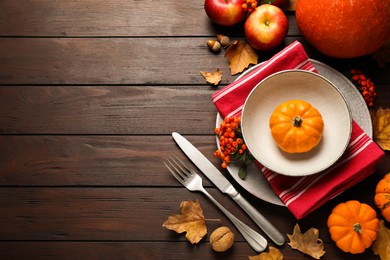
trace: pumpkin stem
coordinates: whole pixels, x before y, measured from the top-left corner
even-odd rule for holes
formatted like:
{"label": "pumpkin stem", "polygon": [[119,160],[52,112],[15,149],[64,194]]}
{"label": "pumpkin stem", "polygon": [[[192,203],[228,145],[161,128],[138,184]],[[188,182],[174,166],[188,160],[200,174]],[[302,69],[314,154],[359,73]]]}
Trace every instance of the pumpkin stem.
{"label": "pumpkin stem", "polygon": [[294,127],[300,127],[302,125],[303,121],[303,120],[300,116],[296,116],[292,119],[292,123]]}
{"label": "pumpkin stem", "polygon": [[362,231],[362,225],[361,227],[360,223],[357,223],[353,224],[353,230],[356,232],[360,234],[364,231]]}

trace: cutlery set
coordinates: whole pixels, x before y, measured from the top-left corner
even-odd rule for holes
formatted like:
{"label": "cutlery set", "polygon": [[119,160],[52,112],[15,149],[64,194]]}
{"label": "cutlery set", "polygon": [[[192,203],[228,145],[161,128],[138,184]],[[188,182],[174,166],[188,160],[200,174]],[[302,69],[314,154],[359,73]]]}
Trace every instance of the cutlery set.
{"label": "cutlery set", "polygon": [[[274,243],[278,245],[282,245],[286,242],[284,236],[259,212],[244,198],[224,176],[202,153],[185,138],[178,133],[174,132],[172,136],[175,141],[182,150],[187,156],[208,179],[222,192],[230,196],[253,220]],[[177,156],[171,156],[164,163],[174,177],[190,191],[199,191],[206,195],[232,222],[254,250],[258,252],[262,252],[266,249],[268,242],[264,237],[242,222],[228,211],[205,190],[202,184],[202,179],[194,170],[190,170]]]}

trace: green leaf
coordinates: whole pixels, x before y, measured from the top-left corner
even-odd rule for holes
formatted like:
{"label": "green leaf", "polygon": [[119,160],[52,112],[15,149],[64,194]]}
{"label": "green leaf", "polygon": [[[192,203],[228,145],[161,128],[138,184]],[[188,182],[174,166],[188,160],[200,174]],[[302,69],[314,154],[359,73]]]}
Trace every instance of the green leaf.
{"label": "green leaf", "polygon": [[246,176],[246,164],[245,163],[241,164],[241,165],[239,169],[238,175],[240,179],[244,180]]}

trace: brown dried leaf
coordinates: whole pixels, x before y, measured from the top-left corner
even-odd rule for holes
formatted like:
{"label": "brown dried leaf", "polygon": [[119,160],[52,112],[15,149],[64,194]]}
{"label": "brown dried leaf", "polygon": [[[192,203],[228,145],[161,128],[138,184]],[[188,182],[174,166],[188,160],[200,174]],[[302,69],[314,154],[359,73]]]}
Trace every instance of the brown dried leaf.
{"label": "brown dried leaf", "polygon": [[372,246],[372,249],[375,255],[379,255],[381,259],[390,259],[390,229],[386,228],[386,227],[383,220],[381,220],[379,229],[377,237],[375,241]]}
{"label": "brown dried leaf", "polygon": [[218,85],[222,78],[222,71],[219,69],[215,70],[217,71],[206,72],[204,71],[200,71],[201,75],[205,78],[207,82],[214,85]]}
{"label": "brown dried leaf", "polygon": [[390,108],[384,109],[381,106],[379,109],[375,111],[371,111],[371,116],[372,120],[373,128],[374,141],[384,150],[390,150]]}
{"label": "brown dried leaf", "polygon": [[301,232],[300,228],[298,224],[296,224],[294,228],[293,233],[292,235],[287,234],[287,235],[290,240],[289,245],[294,249],[296,249],[311,256],[316,259],[318,259],[325,254],[323,241],[317,237],[320,235],[318,229],[312,228],[307,231],[303,234]]}
{"label": "brown dried leaf", "polygon": [[240,41],[242,40],[237,40],[226,49],[225,57],[227,58],[229,62],[229,66],[231,73],[231,75],[236,75],[234,74],[240,73],[244,70],[251,64],[257,64],[258,62],[258,55],[256,51],[246,42]]}
{"label": "brown dried leaf", "polygon": [[281,260],[283,259],[283,255],[280,250],[271,246],[269,248],[269,252],[265,252],[258,254],[260,255],[253,256],[249,256],[249,260]]}
{"label": "brown dried leaf", "polygon": [[180,204],[180,209],[181,215],[176,215],[170,216],[167,220],[163,225],[165,228],[176,231],[177,233],[181,233],[186,232],[186,237],[192,244],[197,243],[207,234],[207,230],[203,213],[203,211],[198,200],[196,202],[190,201],[182,201]]}
{"label": "brown dried leaf", "polygon": [[385,64],[390,62],[390,37],[389,39],[386,44],[385,44],[378,50],[373,53],[372,57],[376,60],[378,64],[381,68],[385,66]]}
{"label": "brown dried leaf", "polygon": [[286,11],[295,11],[296,5],[296,0],[287,0],[287,1],[282,7],[283,10]]}

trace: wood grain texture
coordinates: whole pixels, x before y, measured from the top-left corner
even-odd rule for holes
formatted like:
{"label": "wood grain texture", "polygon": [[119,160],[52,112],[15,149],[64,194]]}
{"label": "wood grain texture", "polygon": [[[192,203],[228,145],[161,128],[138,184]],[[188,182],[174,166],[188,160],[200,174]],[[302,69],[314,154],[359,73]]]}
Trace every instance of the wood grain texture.
{"label": "wood grain texture", "polygon": [[[211,38],[203,37],[187,38],[0,38],[0,84],[29,84],[37,85],[41,84],[94,85],[98,84],[119,85],[207,85],[205,79],[201,76],[200,71],[214,71],[219,68],[223,73],[221,85],[227,84],[236,79],[237,75],[231,76],[228,62],[223,53],[212,54],[205,43]],[[301,40],[310,58],[322,60],[326,63],[337,68],[343,72],[352,67],[356,67],[356,62],[365,63],[367,59],[353,60],[330,60],[311,48],[306,42]],[[272,51],[259,54],[259,62],[265,61],[286,45],[298,39],[297,37],[287,37],[282,45]],[[387,65],[375,78],[378,83],[389,83],[385,76],[390,70]],[[366,64],[375,69],[377,65],[372,60]]]}
{"label": "wood grain texture", "polygon": [[[135,259],[139,260],[162,259],[167,259],[161,256],[167,256],[173,260],[180,260],[188,258],[188,254],[184,252],[190,251],[192,259],[248,259],[248,256],[259,255],[244,242],[236,242],[229,252],[219,253],[212,252],[208,243],[201,243],[198,245],[190,245],[186,242],[175,243],[158,241],[153,243],[149,242],[47,242],[20,242],[14,243],[0,242],[0,249],[2,252],[0,259],[8,260],[11,259],[33,259],[46,260],[56,259],[60,260],[75,259],[112,259],[115,255],[115,259]],[[311,259],[298,251],[292,249],[287,246],[282,247],[284,255],[284,259],[298,260]],[[351,255],[340,251],[327,251],[326,256],[331,260],[351,259]],[[369,260],[370,259],[379,259],[368,252],[362,254],[354,255],[353,259]],[[329,248],[331,244],[325,243],[325,249]]]}
{"label": "wood grain texture", "polygon": [[[0,0],[0,259],[243,259],[256,254],[221,212],[202,194],[188,191],[172,177],[161,161],[173,152],[195,169],[171,138],[171,132],[177,131],[183,134],[218,167],[219,161],[211,155],[216,148],[214,131],[216,110],[211,100],[212,93],[233,81],[238,76],[231,76],[223,52],[215,55],[207,49],[206,41],[215,38],[217,33],[224,33],[234,39],[244,39],[243,24],[229,28],[223,28],[210,22],[203,10],[203,0],[192,1],[116,0]],[[359,256],[342,253],[331,240],[326,225],[326,219],[335,205],[354,198],[374,207],[373,195],[375,185],[390,168],[389,153],[385,157],[374,174],[341,194],[298,222],[286,207],[275,206],[258,199],[238,185],[227,172],[222,171],[243,196],[281,230],[284,235],[291,234],[295,224],[299,223],[303,231],[316,226],[325,244],[325,259],[379,259],[369,250]],[[376,83],[378,96],[374,107],[389,106],[390,65],[380,70],[370,56],[345,60],[327,58],[311,47],[301,36],[296,24],[294,12],[288,12],[289,28],[288,35],[282,45],[270,52],[259,52],[259,62],[265,61],[289,43],[299,39],[310,57],[325,63],[344,73],[351,67],[361,67]],[[178,214],[180,201],[199,199],[207,219],[208,235],[197,245],[192,245],[181,235],[161,227],[169,215]],[[209,236],[213,230],[222,225],[230,226],[236,234],[236,243],[232,249],[222,254],[212,252],[209,246]],[[251,219],[228,197],[224,195],[204,177],[205,188],[239,218],[255,229],[259,230]],[[207,85],[199,70],[210,71],[220,68],[224,78],[218,87]],[[300,259],[308,257],[286,245],[278,248],[284,253],[284,259]]]}
{"label": "wood grain texture", "polygon": [[[231,83],[237,76],[231,76],[228,67],[228,62],[223,53],[216,55],[211,53],[206,44],[208,38],[201,37],[199,38],[64,38],[0,38],[0,62],[0,84],[110,84],[133,85],[171,85],[206,84],[205,79],[201,76],[200,71],[215,71],[218,67],[223,73],[221,84]],[[296,40],[296,38],[287,38],[286,44]],[[263,61],[267,57],[261,56],[258,61]]]}
{"label": "wood grain texture", "polygon": [[214,129],[217,111],[211,100],[211,96],[215,89],[207,86],[188,87],[184,86],[162,86],[158,87],[142,86],[118,86],[114,87],[100,86],[66,87],[34,86],[29,87],[21,86],[5,86],[0,88],[0,133],[5,134],[121,134],[129,135],[136,134],[169,134],[174,131],[186,134],[212,134]]}
{"label": "wood grain texture", "polygon": [[[125,187],[159,187],[163,186],[176,187],[182,187],[170,174],[163,164],[169,154],[174,153],[178,156],[192,168],[197,169],[179,149],[170,135],[154,136],[145,135],[137,136],[111,136],[107,135],[101,136],[73,136],[17,135],[13,136],[0,136],[0,167],[1,171],[0,180],[0,186],[84,186],[89,187],[102,186]],[[212,154],[216,150],[215,136],[193,136],[186,135],[189,141],[193,143],[208,159],[222,171],[237,188],[237,184],[229,174],[220,168],[218,159],[214,158]],[[377,167],[376,177],[363,185],[367,187],[374,185],[387,171],[390,167],[390,160],[383,160]],[[208,187],[214,186],[204,177],[204,185]]]}
{"label": "wood grain texture", "polygon": [[[0,227],[2,231],[0,235],[0,240],[97,240],[106,241],[110,240],[139,241],[186,241],[185,237],[162,227],[163,223],[172,215],[180,214],[179,205],[182,200],[199,200],[206,218],[211,220],[206,223],[212,230],[223,224],[235,228],[216,206],[204,196],[199,193],[192,193],[183,187],[179,188],[175,187],[151,188],[121,188],[117,187],[97,188],[60,188],[4,188],[0,189],[2,213],[0,217]],[[238,217],[254,228],[254,224],[231,199],[223,195],[214,188],[209,190],[221,203]],[[278,219],[277,214],[288,213],[287,209],[277,206],[273,206],[263,211],[265,215]],[[237,241],[244,241],[236,229]],[[287,223],[281,229],[290,229],[291,223]]]}
{"label": "wood grain texture", "polygon": [[[0,136],[0,158],[2,158],[0,162],[1,173],[0,178],[0,186],[117,186],[121,187],[134,186],[171,186],[182,187],[170,174],[162,162],[173,152],[191,167],[195,168],[179,149],[170,135],[160,136],[150,136],[146,135],[138,136],[94,136],[39,136]],[[211,155],[216,148],[215,138],[211,136],[188,136],[186,137],[217,166],[220,162]],[[210,182],[205,179],[203,184],[210,187]]]}
{"label": "wood grain texture", "polygon": [[[189,256],[183,252],[191,251],[191,256],[195,259],[216,259],[216,254],[212,252],[208,243],[201,243],[198,245],[191,245],[183,241],[178,243],[166,242],[151,242],[84,242],[34,242],[0,243],[0,250],[2,250],[2,255],[0,255],[0,259],[8,260],[11,259],[35,259],[46,260],[56,259],[61,260],[72,259],[125,259],[149,260],[152,259],[164,259],[161,255],[167,255],[171,259],[183,260]],[[248,255],[253,255],[256,253],[244,242],[236,242],[233,250],[219,255],[226,259],[247,259]],[[298,257],[298,253],[291,252],[291,256]]]}
{"label": "wood grain texture", "polygon": [[[119,0],[106,1],[102,0],[53,0],[30,1],[16,0],[0,1],[0,35],[11,36],[58,36],[62,37],[77,36],[121,37],[126,36],[155,36],[159,37],[174,36],[213,36],[222,31],[230,33],[243,35],[241,25],[233,29],[223,28],[212,23],[204,13],[204,0],[197,0],[190,3],[184,1],[166,0],[158,2],[151,0],[142,1],[132,0],[127,1]],[[289,16],[289,30],[291,35],[298,35],[298,30],[293,16]]]}
{"label": "wood grain texture", "polygon": [[[217,89],[204,86],[161,86],[157,87],[145,86],[118,86],[114,87],[102,86],[64,87],[36,86],[2,86],[0,90],[0,134],[9,134],[117,134],[127,135],[144,134],[169,134],[174,131],[184,134],[213,134],[217,111],[211,100],[211,96]],[[375,108],[388,105],[389,95],[385,90],[388,85],[377,85],[378,96],[375,102]]]}

